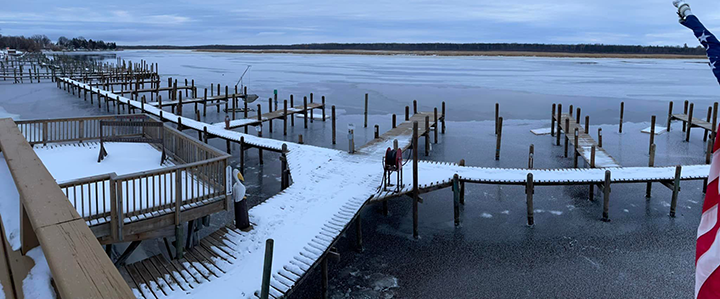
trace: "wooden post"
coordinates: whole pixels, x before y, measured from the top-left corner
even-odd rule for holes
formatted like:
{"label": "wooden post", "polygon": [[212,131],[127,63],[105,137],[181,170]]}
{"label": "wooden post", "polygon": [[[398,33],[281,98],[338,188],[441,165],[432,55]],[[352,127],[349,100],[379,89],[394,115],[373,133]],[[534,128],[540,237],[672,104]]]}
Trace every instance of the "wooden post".
{"label": "wooden post", "polygon": [[419,197],[418,174],[418,151],[417,149],[419,144],[418,141],[418,122],[414,120],[413,125],[413,136],[412,140],[413,146],[412,154],[413,158],[413,218],[413,236],[416,240],[418,237],[418,205]]}
{"label": "wooden post", "polygon": [[[712,116],[712,106],[710,106],[708,107],[707,116],[707,121],[709,124]],[[703,141],[706,142],[707,142],[708,132],[707,130],[703,130],[704,134]]]}
{"label": "wooden post", "polygon": [[552,104],[551,121],[551,136],[554,137],[555,135],[555,116],[556,104],[554,103]]}
{"label": "wooden post", "polygon": [[331,107],[331,113],[332,131],[332,143],[333,145],[336,144],[336,114],[335,105],[334,105],[332,106]]}
{"label": "wooden post", "polygon": [[287,134],[287,112],[288,104],[287,100],[284,100],[283,119],[283,126],[284,130],[283,131],[283,135],[286,136]]}
{"label": "wooden post", "polygon": [[[290,97],[290,107],[292,108],[296,107],[294,105],[294,95],[291,94]],[[290,116],[291,122],[291,126],[295,127],[294,126],[295,120],[294,114]]]}
{"label": "wooden post", "polygon": [[619,133],[622,133],[623,122],[624,114],[624,102],[621,102],[620,111],[620,118],[619,129]]}
{"label": "wooden post", "polygon": [[711,143],[714,144],[715,139],[717,131],[717,127],[718,107],[718,102],[715,102],[713,105],[713,109],[712,126]]}
{"label": "wooden post", "polygon": [[434,134],[434,143],[437,144],[438,142],[438,110],[436,106],[434,109],[434,127],[435,125]]}
{"label": "wooden post", "polygon": [[325,96],[323,96],[321,97],[322,103],[322,119],[324,123],[326,121],[326,117],[325,106],[326,108],[325,100]]}
{"label": "wooden post", "polygon": [[442,121],[442,129],[441,133],[444,134],[445,134],[445,128],[446,130],[445,121],[446,117],[445,100],[444,102],[443,100],[441,109],[442,115],[441,117]]}
{"label": "wooden post", "polygon": [[574,168],[578,168],[578,161],[579,151],[578,151],[579,135],[578,128],[576,127],[574,131]]}
{"label": "wooden post", "polygon": [[424,137],[425,143],[425,156],[429,156],[430,144],[430,139],[429,141],[430,135],[430,130],[429,119],[429,115],[426,115],[425,118],[425,139]]}
{"label": "wooden post", "polygon": [[289,185],[288,175],[288,166],[287,162],[286,153],[288,152],[287,148],[287,144],[283,143],[282,146],[282,155],[280,156],[281,166],[281,190],[282,190],[286,189]]}
{"label": "wooden post", "polygon": [[577,107],[579,108],[575,108],[577,109],[576,118],[576,122],[579,127],[581,123],[581,121],[580,123],[581,119],[581,108]]}
{"label": "wooden post", "polygon": [[298,136],[298,144],[304,144],[304,141],[303,136],[304,135],[300,134]]}
{"label": "wooden post", "polygon": [[[272,119],[268,119],[269,129],[269,133],[272,133],[273,131],[273,123]],[[273,99],[271,98],[269,98],[269,111],[267,112],[273,112],[272,108],[273,106]]]}
{"label": "wooden post", "polygon": [[[684,101],[683,114],[687,115],[688,113],[688,107],[689,101],[687,100]],[[683,122],[683,124],[682,131],[685,132],[686,130],[686,122]]]}
{"label": "wooden post", "polygon": [[611,171],[606,169],[605,173],[605,177],[603,189],[603,211],[602,220],[606,222],[610,222],[609,215],[609,201],[610,193]]}
{"label": "wooden post", "polygon": [[590,118],[588,114],[585,118],[585,134],[589,134],[589,122]]}
{"label": "wooden post", "polygon": [[245,155],[245,147],[244,136],[241,136],[239,144],[240,146],[240,157],[239,161],[240,167],[240,172],[243,173],[244,173]]}
{"label": "wooden post", "polygon": [[666,128],[667,132],[669,132],[671,127],[672,115],[673,107],[673,103],[671,100],[669,103],[669,108],[668,112]]}
{"label": "wooden post", "polygon": [[237,90],[236,90],[232,97],[232,119],[234,120],[236,119],[237,101]]}
{"label": "wooden post", "polygon": [[557,106],[557,122],[556,146],[560,146],[561,133],[562,113],[562,105],[560,102]]}
{"label": "wooden post", "polygon": [[534,210],[533,205],[534,185],[533,176],[532,172],[527,174],[525,193],[526,192],[527,217],[528,226],[534,226]]}
{"label": "wooden post", "polygon": [[174,172],[175,180],[175,195],[175,240],[176,258],[179,259],[183,258],[184,242],[183,229],[181,224],[182,220],[180,216],[181,215],[182,197],[182,173],[180,169],[178,169]]}
{"label": "wooden post", "polygon": [[651,119],[650,135],[649,142],[649,153],[653,152],[652,151],[652,148],[654,144],[655,130],[656,120],[656,116],[652,114]]}
{"label": "wooden post", "polygon": [[568,113],[571,118],[573,115],[574,108],[572,104],[571,106],[570,104]]}
{"label": "wooden post", "polygon": [[273,239],[267,239],[266,242],[263,272],[261,289],[260,296],[261,299],[268,299],[269,297],[270,286],[270,282],[272,271],[273,249],[274,243]]}
{"label": "wooden post", "polygon": [[379,125],[375,125],[374,128],[374,137],[375,139],[379,138]]}
{"label": "wooden post", "polygon": [[531,144],[529,148],[528,165],[528,169],[532,169],[534,165],[534,144]]}
{"label": "wooden post", "polygon": [[694,103],[690,103],[688,115],[687,127],[686,136],[686,142],[689,142],[690,138],[690,134],[692,126],[692,122],[694,106]]}
{"label": "wooden post", "polygon": [[364,127],[367,128],[368,118],[368,93],[365,93],[365,97],[364,108],[365,106],[364,115]]}
{"label": "wooden post", "polygon": [[392,127],[393,129],[396,128],[396,114],[392,114]]}
{"label": "wooden post", "polygon": [[601,149],[603,147],[602,136],[603,136],[602,133],[602,128],[598,128],[598,145]]}
{"label": "wooden post", "polygon": [[413,115],[417,114],[418,112],[418,105],[417,100],[413,100]]}
{"label": "wooden post", "polygon": [[[459,182],[460,188],[460,194],[459,203],[462,205],[466,204],[465,203],[464,199],[465,197],[465,183],[461,181]],[[465,166],[465,160],[463,159],[461,159],[458,164],[460,166]]]}
{"label": "wooden post", "polygon": [[499,126],[499,103],[496,102],[495,107],[495,135],[497,135],[499,131],[500,130],[498,126]]}
{"label": "wooden post", "polygon": [[453,196],[454,219],[455,227],[459,227],[460,225],[460,194],[459,177],[457,173],[453,176],[452,186]]}
{"label": "wooden post", "polygon": [[500,156],[501,143],[502,129],[503,118],[499,116],[496,130],[497,128],[496,147],[495,160],[499,160]]}
{"label": "wooden post", "polygon": [[405,106],[405,121],[409,121],[409,106]]}
{"label": "wooden post", "polygon": [[680,181],[682,169],[682,165],[678,165],[677,167],[676,165],[676,171],[673,186],[673,190],[671,202],[670,213],[670,217],[675,217],[676,211],[677,202],[678,194],[680,190]]}
{"label": "wooden post", "polygon": [[303,108],[304,128],[307,129],[308,127],[308,122],[307,105],[307,97],[304,97],[303,102]]}
{"label": "wooden post", "polygon": [[[655,158],[656,146],[655,144],[651,144],[650,149],[648,166],[650,167],[654,167]],[[650,198],[651,194],[652,182],[647,182],[646,191],[646,198]]]}
{"label": "wooden post", "polygon": [[564,153],[564,157],[567,158],[568,156],[569,139],[570,137],[567,131],[569,128],[569,118],[566,118],[565,121],[565,125],[566,131],[564,132],[565,134]]}
{"label": "wooden post", "polygon": [[327,257],[321,257],[321,298],[326,299],[330,298],[329,297],[328,293],[329,287],[329,283],[328,266]]}

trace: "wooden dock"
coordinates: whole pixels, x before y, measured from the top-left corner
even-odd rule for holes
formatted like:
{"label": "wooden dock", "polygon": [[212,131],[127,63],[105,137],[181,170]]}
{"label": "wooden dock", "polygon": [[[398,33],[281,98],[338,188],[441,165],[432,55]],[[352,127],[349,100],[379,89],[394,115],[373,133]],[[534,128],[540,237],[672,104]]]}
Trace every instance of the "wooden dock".
{"label": "wooden dock", "polygon": [[414,121],[418,123],[419,136],[425,136],[425,152],[427,157],[429,152],[430,142],[430,133],[435,130],[435,140],[437,144],[437,138],[438,124],[444,124],[445,116],[436,112],[418,112],[411,116],[408,120],[403,122],[362,146],[357,151],[360,153],[365,153],[373,155],[378,155],[377,150],[384,152],[388,147],[393,148],[394,140],[398,140],[398,146],[402,151],[406,151],[412,146],[413,126]]}
{"label": "wooden dock", "polygon": [[[287,128],[288,117],[293,117],[297,114],[301,114],[308,118],[310,113],[311,114],[313,110],[318,109],[322,110],[323,120],[325,117],[325,103],[309,103],[306,105],[300,105],[280,110],[276,110],[258,115],[253,118],[247,118],[231,120],[228,128],[224,122],[215,123],[214,126],[221,126],[227,129],[234,129],[249,126],[255,126],[265,122],[272,122],[273,120],[282,119],[284,127]],[[259,104],[257,109],[260,109]],[[272,124],[270,126],[272,129]]]}
{"label": "wooden dock", "polygon": [[[569,114],[562,114],[560,121],[555,115],[553,116],[557,123],[558,128],[564,132],[566,144],[565,150],[567,155],[568,147],[572,147],[575,154],[575,167],[577,167],[577,154],[585,160],[587,165],[592,168],[614,168],[621,167],[619,163],[602,147],[588,134],[588,127],[584,128],[577,122],[576,118]],[[574,135],[577,131],[577,136]]]}

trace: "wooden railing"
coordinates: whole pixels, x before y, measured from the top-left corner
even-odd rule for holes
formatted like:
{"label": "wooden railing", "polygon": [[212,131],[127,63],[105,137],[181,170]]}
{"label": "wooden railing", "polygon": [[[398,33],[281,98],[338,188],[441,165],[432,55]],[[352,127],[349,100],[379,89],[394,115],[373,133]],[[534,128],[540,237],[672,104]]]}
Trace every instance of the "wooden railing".
{"label": "wooden railing", "polygon": [[[41,246],[59,296],[63,298],[135,298],[129,287],[97,241],[95,236],[65,196],[39,158],[11,119],[0,119],[0,149],[3,153],[8,167],[18,190],[20,201],[20,230],[21,248],[23,254],[37,245]],[[13,279],[25,279],[19,273]]]}
{"label": "wooden railing", "polygon": [[[118,136],[142,136],[156,139],[158,134],[164,134],[164,147],[168,156],[175,165],[154,170],[117,176],[114,172],[61,183],[60,187],[72,205],[84,220],[91,226],[109,223],[111,240],[123,240],[123,223],[151,218],[172,213],[176,214],[176,222],[180,222],[180,214],[185,210],[223,199],[225,209],[229,208],[231,199],[227,195],[227,170],[229,155],[191,138],[172,128],[166,126],[164,130],[146,130],[131,127],[127,130],[119,127],[113,132],[104,132]],[[96,140],[100,137],[99,120],[118,119],[114,116],[21,121],[18,126],[30,144]],[[141,114],[140,115],[120,116],[121,120],[142,118],[148,121],[157,121]],[[62,127],[58,132],[42,128],[39,135],[33,132],[38,126],[48,128]],[[36,136],[42,136],[39,140]]]}
{"label": "wooden railing", "polygon": [[[35,120],[27,120],[17,121],[16,124],[26,139],[31,145],[61,142],[80,141],[86,141],[100,138],[100,121],[118,119],[114,116],[99,116],[95,117],[71,118],[66,118]],[[131,136],[144,133],[131,127],[124,130],[109,128],[105,128],[105,135],[122,136]],[[146,115],[128,115],[123,117],[131,119],[149,119]]]}

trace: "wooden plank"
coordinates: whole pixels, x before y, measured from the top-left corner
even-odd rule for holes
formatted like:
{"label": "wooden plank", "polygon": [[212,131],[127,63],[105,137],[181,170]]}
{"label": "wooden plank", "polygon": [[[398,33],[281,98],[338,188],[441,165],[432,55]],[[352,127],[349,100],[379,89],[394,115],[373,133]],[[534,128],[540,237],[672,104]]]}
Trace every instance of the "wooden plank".
{"label": "wooden plank", "polygon": [[46,244],[43,249],[59,293],[65,298],[132,298],[134,295],[117,270],[82,219],[78,219],[55,225],[41,228],[36,230],[37,235],[42,244]]}
{"label": "wooden plank", "polygon": [[[372,140],[358,149],[357,151],[362,152],[377,150],[376,146],[390,142],[395,139],[398,139],[399,143],[398,147],[404,151],[411,147],[411,140],[413,132],[413,122],[417,120],[419,129],[418,133],[420,137],[429,134],[425,129],[426,128],[425,121],[425,117],[429,116],[430,121],[429,126],[431,130],[435,129],[437,125],[434,121],[434,112],[419,112],[410,117],[410,119],[401,123],[394,128],[386,132],[379,137]],[[438,115],[438,121],[444,119],[444,115]]]}
{"label": "wooden plank", "polygon": [[[704,120],[693,117],[692,120],[692,127],[697,127],[702,128],[708,131],[712,131],[712,124]],[[690,117],[686,114],[673,114],[672,117],[674,119],[679,120],[685,123],[688,121],[688,117]]]}
{"label": "wooden plank", "polygon": [[[585,129],[580,124],[576,122],[576,119],[568,114],[562,114],[561,118],[559,121],[561,129],[569,138],[569,144],[573,149],[575,144],[574,132],[577,127],[578,131],[578,151],[580,156],[586,161],[588,165],[591,165],[591,149],[594,145],[596,149],[595,158],[595,168],[605,168],[620,167],[620,164],[610,154],[606,152],[604,148],[600,147],[590,134],[585,133]],[[565,129],[565,122],[568,118],[569,127]],[[552,116],[556,119],[558,117]]]}

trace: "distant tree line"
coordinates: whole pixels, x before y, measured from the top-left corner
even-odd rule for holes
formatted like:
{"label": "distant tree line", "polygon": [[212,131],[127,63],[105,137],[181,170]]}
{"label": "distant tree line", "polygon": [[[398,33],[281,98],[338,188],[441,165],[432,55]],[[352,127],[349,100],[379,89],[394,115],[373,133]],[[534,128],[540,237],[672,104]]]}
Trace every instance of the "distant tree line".
{"label": "distant tree line", "polygon": [[57,51],[64,50],[113,50],[117,48],[116,42],[105,42],[101,40],[98,41],[90,40],[80,37],[69,39],[63,36],[59,37],[57,43],[53,43],[46,35],[34,35],[30,37],[18,36],[4,36],[0,34],[0,48],[10,48],[28,52],[35,52],[43,50],[53,50]]}
{"label": "distant tree line", "polygon": [[690,55],[705,55],[703,47],[673,46],[654,46],[587,44],[533,44],[511,43],[392,43],[323,43],[318,44],[269,45],[212,45],[190,46],[121,46],[121,48],[164,49],[207,49],[230,50],[366,50],[389,51],[481,51],[526,52],[586,53],[597,54],[667,54]]}

